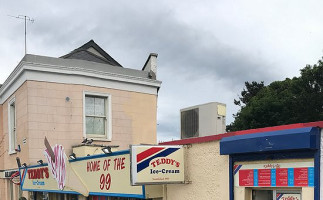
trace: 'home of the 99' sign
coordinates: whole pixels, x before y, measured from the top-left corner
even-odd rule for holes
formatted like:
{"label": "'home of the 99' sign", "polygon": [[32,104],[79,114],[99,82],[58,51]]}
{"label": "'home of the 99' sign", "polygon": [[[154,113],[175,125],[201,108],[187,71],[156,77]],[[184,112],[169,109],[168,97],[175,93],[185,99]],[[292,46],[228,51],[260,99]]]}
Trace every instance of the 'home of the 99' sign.
{"label": "'home of the 99' sign", "polygon": [[132,185],[154,184],[175,183],[184,183],[184,154],[182,146],[162,146],[140,145],[132,145],[131,148],[131,179]]}

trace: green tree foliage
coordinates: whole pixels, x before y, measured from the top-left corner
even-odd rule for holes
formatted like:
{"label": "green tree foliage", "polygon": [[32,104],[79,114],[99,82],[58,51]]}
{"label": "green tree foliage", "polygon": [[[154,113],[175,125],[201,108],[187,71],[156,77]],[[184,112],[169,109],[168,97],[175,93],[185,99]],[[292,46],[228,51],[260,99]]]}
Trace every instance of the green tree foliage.
{"label": "green tree foliage", "polygon": [[295,123],[299,123],[323,120],[323,61],[319,59],[318,63],[312,66],[308,64],[305,68],[301,69],[301,76],[290,79],[288,78],[283,81],[276,81],[265,87],[263,82],[258,83],[256,82],[245,82],[245,88],[241,93],[239,100],[233,100],[236,105],[240,106],[240,110],[234,115],[235,120],[231,124],[227,126],[227,131],[234,131],[266,127]]}

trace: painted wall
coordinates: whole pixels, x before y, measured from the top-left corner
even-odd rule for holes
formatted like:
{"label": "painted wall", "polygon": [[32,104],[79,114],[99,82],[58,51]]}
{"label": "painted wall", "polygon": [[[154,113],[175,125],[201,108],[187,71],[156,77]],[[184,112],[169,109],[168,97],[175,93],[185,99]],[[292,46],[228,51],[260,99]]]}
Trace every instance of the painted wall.
{"label": "painted wall", "polygon": [[213,141],[211,142],[192,144],[192,147],[185,149],[185,162],[186,180],[192,181],[192,184],[167,184],[167,197],[164,199],[171,200],[179,200],[212,199],[224,200],[229,198],[229,156],[221,156],[219,150],[219,141]]}
{"label": "painted wall", "polygon": [[[148,143],[152,144],[156,143],[157,96],[149,94],[81,85],[63,84],[32,81],[26,81],[23,85],[8,98],[0,108],[0,136],[4,134],[4,145],[0,145],[0,152],[5,151],[0,160],[0,170],[4,170],[17,168],[16,157],[20,157],[22,163],[26,163],[29,165],[35,165],[39,159],[44,160],[43,152],[44,148],[44,137],[47,137],[51,145],[57,144],[61,144],[65,147],[66,155],[72,154],[72,146],[81,144],[83,137],[83,91],[106,93],[111,94],[112,122],[112,141],[95,141],[92,143],[108,145],[120,145],[119,150],[128,149],[130,144]],[[16,100],[16,122],[17,144],[21,144],[21,152],[9,155],[8,152],[8,103],[14,96]],[[8,190],[4,180],[0,178],[0,196]],[[67,96],[70,100],[66,101]]]}
{"label": "painted wall", "polygon": [[[25,82],[16,92],[7,99],[3,105],[3,110],[1,118],[3,127],[4,141],[4,146],[3,144],[4,151],[3,158],[4,160],[2,169],[17,169],[16,157],[20,157],[22,163],[28,163],[29,157],[29,143],[23,144],[23,138],[28,138],[28,130],[27,99],[27,85]],[[17,146],[19,143],[21,147],[21,151],[13,154],[8,154],[9,147],[8,122],[8,102],[13,98],[15,98],[16,116],[16,136]]]}
{"label": "painted wall", "polygon": [[[3,142],[0,146],[2,147],[0,151],[2,156],[0,156],[1,161],[0,168],[1,170],[8,169],[17,169],[16,156],[22,158],[21,163],[28,162],[29,157],[28,150],[28,144],[22,145],[22,139],[28,137],[27,128],[27,88],[25,83],[12,95],[11,95],[1,107],[0,112],[0,135],[4,134],[3,135]],[[17,153],[12,154],[8,154],[9,145],[8,130],[8,102],[13,98],[15,98],[16,114],[16,127],[17,143],[21,145],[22,151]],[[0,179],[0,197],[9,197],[9,183],[10,183],[9,179]],[[18,186],[13,185],[14,198],[18,199]]]}
{"label": "painted wall", "polygon": [[[119,150],[128,149],[130,144],[141,143],[156,143],[156,117],[157,97],[154,95],[118,90],[80,85],[62,84],[31,81],[27,81],[28,97],[28,128],[30,149],[29,154],[31,163],[35,163],[39,159],[43,159],[42,152],[44,148],[43,139],[46,136],[51,144],[63,144],[67,154],[72,153],[72,146],[81,144],[83,137],[83,91],[97,92],[102,93],[107,93],[111,95],[112,103],[112,142],[102,141],[96,141],[93,143],[111,145],[120,145]],[[66,101],[67,96],[70,100]]]}

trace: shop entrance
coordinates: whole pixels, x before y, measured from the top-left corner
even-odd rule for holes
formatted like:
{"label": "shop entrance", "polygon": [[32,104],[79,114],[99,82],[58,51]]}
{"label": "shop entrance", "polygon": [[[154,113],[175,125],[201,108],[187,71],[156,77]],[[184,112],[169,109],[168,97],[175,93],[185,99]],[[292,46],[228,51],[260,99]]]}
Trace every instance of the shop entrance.
{"label": "shop entrance", "polygon": [[285,190],[287,191],[281,190],[252,190],[252,200],[290,200],[301,200],[301,191],[295,190]]}

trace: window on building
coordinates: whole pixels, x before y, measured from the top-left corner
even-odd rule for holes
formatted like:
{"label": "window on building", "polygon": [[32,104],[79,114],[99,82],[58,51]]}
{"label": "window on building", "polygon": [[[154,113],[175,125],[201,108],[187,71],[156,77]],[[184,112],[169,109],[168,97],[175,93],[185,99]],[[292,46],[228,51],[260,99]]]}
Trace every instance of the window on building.
{"label": "window on building", "polygon": [[8,106],[8,116],[9,140],[9,154],[15,153],[16,143],[16,109],[15,98],[14,98],[10,100]]}
{"label": "window on building", "polygon": [[102,94],[92,93],[86,92],[84,96],[84,122],[85,128],[84,126],[85,134],[86,138],[108,139],[109,141],[111,138],[111,112],[110,105],[111,99],[110,95],[106,94]]}

